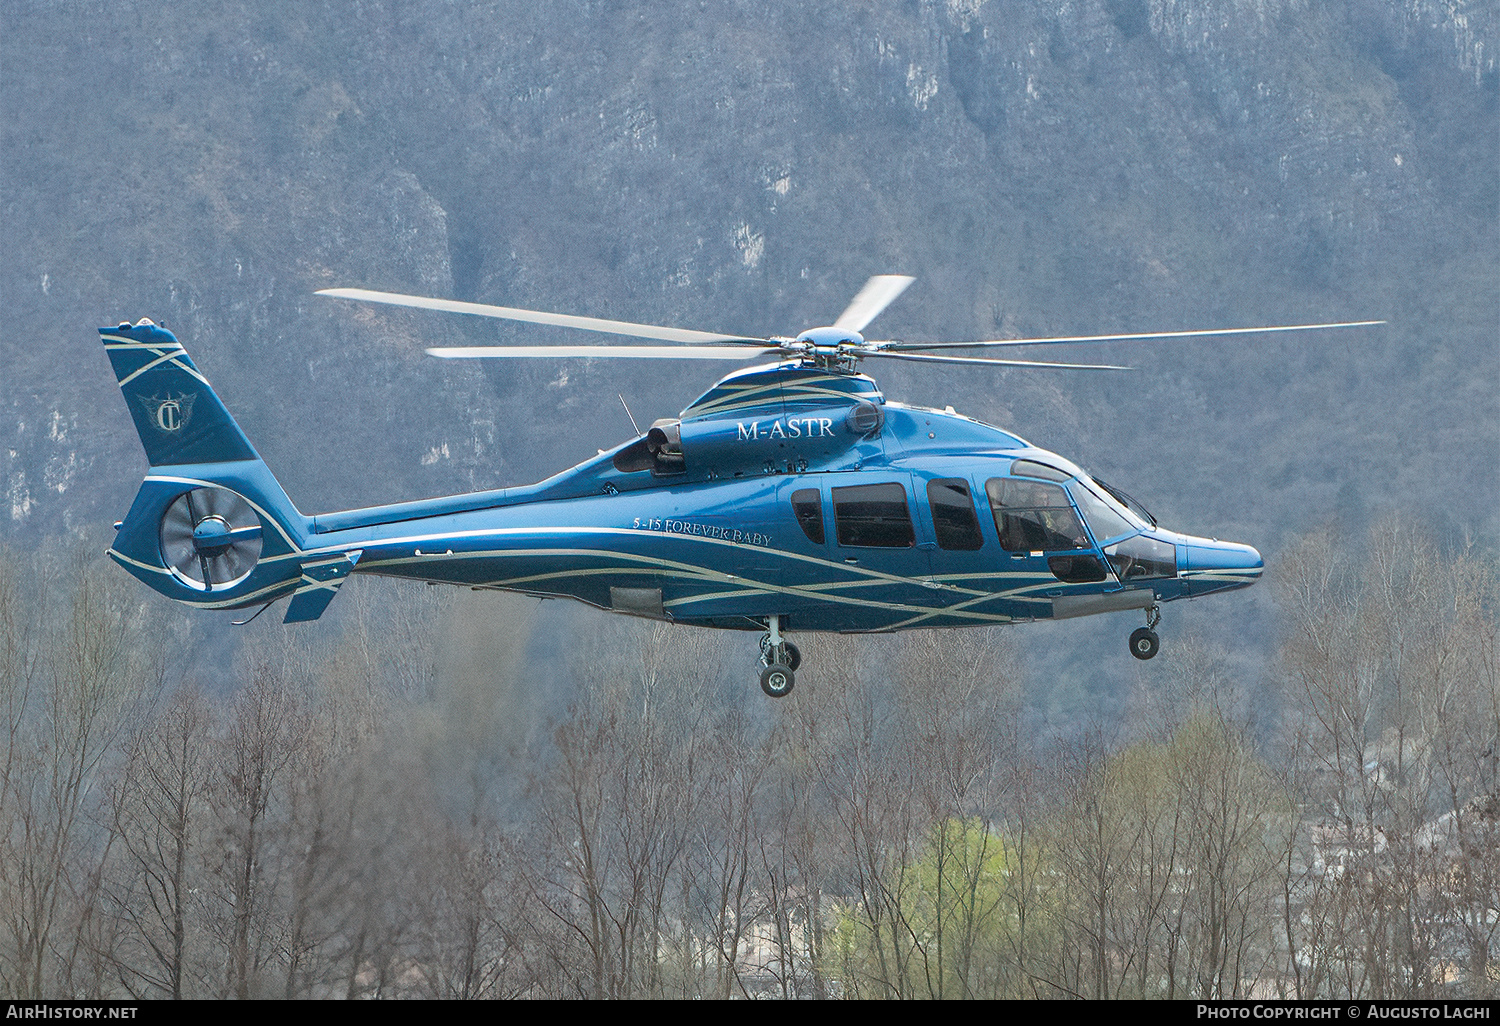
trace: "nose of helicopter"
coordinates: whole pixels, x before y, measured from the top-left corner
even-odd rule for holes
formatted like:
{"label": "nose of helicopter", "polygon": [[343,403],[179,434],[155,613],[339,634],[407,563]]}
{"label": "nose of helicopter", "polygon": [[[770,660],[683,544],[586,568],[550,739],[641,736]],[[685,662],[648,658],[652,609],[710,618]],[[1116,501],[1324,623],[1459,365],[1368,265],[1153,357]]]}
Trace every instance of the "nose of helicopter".
{"label": "nose of helicopter", "polygon": [[1248,545],[1186,536],[1179,545],[1179,574],[1184,581],[1189,595],[1194,596],[1247,587],[1260,579],[1264,569],[1264,562],[1258,550]]}

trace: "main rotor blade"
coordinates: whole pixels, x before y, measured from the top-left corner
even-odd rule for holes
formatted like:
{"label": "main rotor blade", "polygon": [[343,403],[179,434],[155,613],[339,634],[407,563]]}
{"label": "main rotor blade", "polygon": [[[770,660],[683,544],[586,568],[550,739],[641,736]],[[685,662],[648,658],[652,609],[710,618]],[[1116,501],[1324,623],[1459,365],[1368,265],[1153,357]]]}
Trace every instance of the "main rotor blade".
{"label": "main rotor blade", "polygon": [[679,343],[749,342],[767,343],[764,339],[642,324],[449,300],[436,299],[361,289],[339,288],[317,291],[318,295],[351,300],[467,314],[532,323],[558,326]]}
{"label": "main rotor blade", "polygon": [[979,357],[958,357],[878,350],[858,352],[861,357],[886,358],[916,362],[935,362],[939,363],[1002,366],[1044,369],[1129,371],[1136,369],[1128,366],[1061,363],[983,358]]}
{"label": "main rotor blade", "polygon": [[1034,345],[1170,339],[1300,331],[1371,326],[1385,324],[1385,320],[1369,320],[1364,321],[1180,331],[1038,338],[988,341],[919,343],[898,341],[866,343],[879,347],[879,352],[901,352],[917,350],[995,347]]}
{"label": "main rotor blade", "polygon": [[832,326],[842,330],[860,332],[914,281],[914,277],[898,275],[880,275],[871,277]]}
{"label": "main rotor blade", "polygon": [[580,345],[576,346],[510,346],[429,348],[425,351],[430,355],[447,359],[504,358],[613,358],[648,359],[747,360],[776,353],[772,348],[747,346],[637,346]]}

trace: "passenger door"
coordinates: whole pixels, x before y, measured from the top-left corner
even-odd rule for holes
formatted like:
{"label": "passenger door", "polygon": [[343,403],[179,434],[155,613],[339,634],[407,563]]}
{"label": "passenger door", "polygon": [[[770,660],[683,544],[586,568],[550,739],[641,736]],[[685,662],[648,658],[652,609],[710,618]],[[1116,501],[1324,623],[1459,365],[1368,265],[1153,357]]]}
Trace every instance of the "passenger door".
{"label": "passenger door", "polygon": [[918,548],[917,522],[914,516],[911,475],[905,473],[851,475],[852,480],[841,480],[831,488],[835,554],[846,564],[864,566],[907,577],[924,577],[927,563],[924,550]]}
{"label": "passenger door", "polygon": [[878,629],[911,617],[913,608],[924,609],[932,603],[926,580],[929,576],[928,551],[918,545],[928,535],[916,516],[911,474],[903,472],[815,474],[782,483],[779,503],[788,520],[780,531],[789,537],[785,602],[787,610],[818,610],[829,618],[821,629]]}
{"label": "passenger door", "polygon": [[942,583],[963,584],[965,578],[988,577],[992,572],[988,564],[993,562],[994,542],[986,540],[971,480],[966,477],[950,476],[919,480],[921,491],[919,498],[927,512],[925,519],[930,526],[931,541],[926,544],[930,576]]}

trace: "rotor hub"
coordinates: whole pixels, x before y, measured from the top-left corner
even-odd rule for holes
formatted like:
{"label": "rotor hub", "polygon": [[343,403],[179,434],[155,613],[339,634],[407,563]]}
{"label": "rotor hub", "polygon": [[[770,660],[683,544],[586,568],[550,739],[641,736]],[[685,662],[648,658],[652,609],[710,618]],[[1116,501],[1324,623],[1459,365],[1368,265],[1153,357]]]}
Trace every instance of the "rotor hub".
{"label": "rotor hub", "polygon": [[795,342],[809,344],[819,351],[826,350],[832,351],[847,346],[862,346],[866,339],[858,332],[833,326],[808,329],[796,337]]}
{"label": "rotor hub", "polygon": [[231,527],[223,517],[216,515],[208,515],[194,527],[192,540],[197,553],[210,558],[220,556],[230,548],[232,541],[230,537]]}
{"label": "rotor hub", "polygon": [[828,326],[808,329],[789,342],[784,342],[782,348],[800,357],[804,365],[837,372],[854,372],[865,347],[864,337],[859,332],[835,326]]}

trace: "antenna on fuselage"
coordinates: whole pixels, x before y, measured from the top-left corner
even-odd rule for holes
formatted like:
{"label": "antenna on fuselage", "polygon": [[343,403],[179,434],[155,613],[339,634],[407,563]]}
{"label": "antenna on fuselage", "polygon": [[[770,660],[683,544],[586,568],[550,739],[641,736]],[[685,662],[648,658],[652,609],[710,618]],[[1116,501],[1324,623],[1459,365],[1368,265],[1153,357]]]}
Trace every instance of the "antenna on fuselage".
{"label": "antenna on fuselage", "polygon": [[624,399],[622,393],[617,393],[621,403],[631,423],[636,436],[640,436],[641,432],[639,430],[637,423]]}

